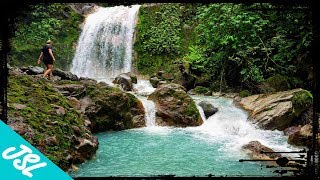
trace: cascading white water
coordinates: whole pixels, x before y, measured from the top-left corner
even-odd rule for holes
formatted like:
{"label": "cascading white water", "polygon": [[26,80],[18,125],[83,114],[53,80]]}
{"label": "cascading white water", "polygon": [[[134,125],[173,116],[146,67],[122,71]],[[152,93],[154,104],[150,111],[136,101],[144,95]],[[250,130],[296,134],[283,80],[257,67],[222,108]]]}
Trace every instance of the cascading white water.
{"label": "cascading white water", "polygon": [[82,33],[81,33],[76,50],[75,56],[72,63],[71,72],[81,77],[87,77],[97,79],[106,79],[107,82],[121,73],[130,72],[131,68],[133,37],[137,16],[140,5],[134,5],[130,7],[120,6],[104,8],[99,7],[95,13],[91,14],[86,18]]}
{"label": "cascading white water", "polygon": [[234,102],[230,99],[220,98],[216,98],[208,96],[191,96],[197,104],[204,100],[209,102],[219,109],[217,113],[207,118],[201,126],[189,129],[196,133],[196,137],[207,140],[219,141],[224,142],[226,149],[236,152],[240,150],[243,145],[251,141],[258,141],[267,146],[277,151],[291,151],[296,148],[288,144],[283,142],[285,138],[282,131],[263,130],[251,123],[247,120],[248,116],[247,112],[243,110],[236,107],[231,103]]}
{"label": "cascading white water", "polygon": [[143,104],[145,111],[145,117],[146,123],[146,127],[152,127],[156,126],[156,106],[154,102],[150,100],[149,101],[146,97],[142,96],[137,96],[141,101]]}
{"label": "cascading white water", "polygon": [[155,91],[156,88],[153,88],[149,80],[139,80],[138,79],[137,84],[133,84],[133,88],[136,94],[142,95],[143,96],[147,96],[151,94],[151,93]]}
{"label": "cascading white water", "polygon": [[148,80],[138,80],[138,82],[137,83],[133,85],[133,88],[137,98],[141,101],[144,107],[145,111],[146,128],[147,127],[156,127],[156,106],[154,102],[150,100],[148,100],[146,96],[150,95],[156,88],[153,88],[151,84]]}

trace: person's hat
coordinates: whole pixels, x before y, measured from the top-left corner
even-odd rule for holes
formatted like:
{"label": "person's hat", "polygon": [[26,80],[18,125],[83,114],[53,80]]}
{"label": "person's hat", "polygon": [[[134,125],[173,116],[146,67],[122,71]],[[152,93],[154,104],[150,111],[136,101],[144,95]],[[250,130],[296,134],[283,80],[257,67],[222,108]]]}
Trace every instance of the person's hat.
{"label": "person's hat", "polygon": [[53,42],[51,40],[46,40],[48,41],[45,43],[50,44]]}

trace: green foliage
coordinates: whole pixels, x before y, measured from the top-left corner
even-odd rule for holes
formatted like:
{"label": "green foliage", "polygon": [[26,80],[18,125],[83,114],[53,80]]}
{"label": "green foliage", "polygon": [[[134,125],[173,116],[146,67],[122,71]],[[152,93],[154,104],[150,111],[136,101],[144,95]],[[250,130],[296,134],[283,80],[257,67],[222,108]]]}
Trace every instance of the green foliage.
{"label": "green foliage", "polygon": [[247,90],[242,90],[244,91],[241,91],[240,90],[239,95],[241,98],[246,97],[251,95],[251,93]]}
{"label": "green foliage", "polygon": [[176,64],[180,62],[185,53],[188,52],[188,46],[195,40],[195,36],[193,30],[192,17],[193,19],[196,8],[196,6],[192,4],[185,5],[177,4],[163,4],[155,6],[142,6],[139,12],[138,33],[138,37],[134,47],[138,54],[136,65],[140,73],[145,74],[151,74],[159,70],[164,70],[167,72],[175,72],[179,69]]}
{"label": "green foliage", "polygon": [[[235,84],[244,83],[248,88],[253,88],[255,84],[260,84],[266,79],[274,74],[279,74],[292,77],[299,76],[298,71],[302,68],[297,65],[296,60],[310,49],[311,35],[310,14],[306,12],[287,11],[283,12],[278,12],[277,10],[263,11],[259,11],[259,8],[276,8],[272,5],[268,4],[254,4],[249,6],[242,4],[211,4],[198,7],[196,18],[198,23],[195,29],[197,35],[195,43],[189,46],[189,51],[183,59],[191,64],[191,72],[199,76],[206,74],[210,74],[213,80],[229,86],[235,86]],[[258,9],[253,12],[250,8]],[[297,81],[292,83],[298,84]]]}
{"label": "green foliage", "polygon": [[291,88],[288,77],[277,74],[277,75],[272,76],[267,79],[266,82],[269,86],[277,91],[283,91],[291,89]]}
{"label": "green foliage", "polygon": [[202,86],[196,86],[194,89],[194,91],[198,94],[205,94],[211,91],[207,88]]}
{"label": "green foliage", "polygon": [[56,60],[57,60],[55,65],[60,68],[66,70],[71,62],[75,51],[74,46],[78,39],[79,33],[79,25],[83,18],[78,14],[69,8],[67,4],[54,3],[47,5],[45,4],[33,5],[29,8],[32,10],[28,12],[24,12],[24,16],[17,18],[15,37],[11,39],[12,50],[10,54],[11,58],[10,64],[20,66],[35,65],[41,51],[40,51],[45,42],[50,38],[53,42],[53,50]]}

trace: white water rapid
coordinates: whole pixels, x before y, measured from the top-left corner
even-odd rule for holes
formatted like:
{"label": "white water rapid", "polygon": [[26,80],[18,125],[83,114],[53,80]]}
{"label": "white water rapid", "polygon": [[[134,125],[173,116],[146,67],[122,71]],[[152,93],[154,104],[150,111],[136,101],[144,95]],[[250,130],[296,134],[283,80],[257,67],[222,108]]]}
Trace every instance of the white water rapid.
{"label": "white water rapid", "polygon": [[121,73],[130,72],[131,70],[132,49],[134,32],[134,28],[136,24],[137,15],[140,5],[134,5],[130,7],[120,6],[104,8],[100,6],[95,13],[88,15],[77,45],[75,56],[72,63],[71,72],[81,77],[87,77],[97,79],[106,79],[107,82]]}

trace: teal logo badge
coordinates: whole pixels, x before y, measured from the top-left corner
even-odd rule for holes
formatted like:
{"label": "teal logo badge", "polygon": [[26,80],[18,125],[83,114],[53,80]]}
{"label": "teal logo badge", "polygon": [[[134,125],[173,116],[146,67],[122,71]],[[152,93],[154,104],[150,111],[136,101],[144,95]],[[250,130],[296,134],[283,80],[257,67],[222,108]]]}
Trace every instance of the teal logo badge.
{"label": "teal logo badge", "polygon": [[72,178],[47,158],[23,138],[8,126],[4,122],[0,120],[0,180],[38,180],[51,179],[68,180],[72,180]]}

